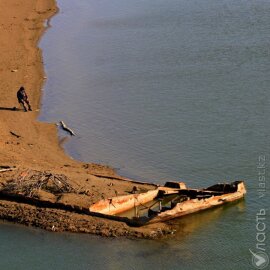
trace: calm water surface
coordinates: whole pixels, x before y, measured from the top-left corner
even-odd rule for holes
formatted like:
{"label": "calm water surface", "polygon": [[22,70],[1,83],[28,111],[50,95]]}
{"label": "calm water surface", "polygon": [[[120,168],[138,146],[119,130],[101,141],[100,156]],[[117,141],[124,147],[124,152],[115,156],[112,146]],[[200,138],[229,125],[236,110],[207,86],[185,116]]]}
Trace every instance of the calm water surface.
{"label": "calm water surface", "polygon": [[[50,21],[51,27],[41,42],[48,79],[44,88],[43,107],[40,120],[51,122],[63,120],[79,134],[65,143],[65,150],[75,158],[85,161],[106,163],[119,169],[119,173],[148,181],[162,183],[166,180],[184,180],[191,187],[204,187],[220,181],[242,179],[246,181],[248,192],[246,200],[235,205],[217,209],[177,221],[179,232],[174,239],[158,241],[138,241],[106,239],[83,235],[55,234],[5,224],[1,225],[0,269],[25,269],[29,265],[33,269],[235,269],[252,269],[250,249],[256,250],[256,213],[261,208],[269,208],[269,188],[262,199],[258,195],[258,175],[261,171],[257,168],[259,156],[266,156],[266,168],[269,157],[269,120],[270,82],[269,56],[270,2],[261,0],[254,1],[174,0],[170,1],[92,0],[59,0],[60,13]],[[265,243],[270,247],[269,236]]]}
{"label": "calm water surface", "polygon": [[44,94],[42,120],[49,121],[65,120],[79,135],[68,142],[65,147],[72,156],[81,160],[106,163],[120,169],[120,173],[158,182],[168,179],[184,179],[195,185],[199,185],[205,182],[213,183],[220,179],[248,178],[259,154],[265,152],[269,130],[265,123],[269,108],[269,16],[270,4],[266,1],[178,1],[88,1],[59,1],[61,12],[52,21],[52,27],[43,40],[42,45],[49,79]]}

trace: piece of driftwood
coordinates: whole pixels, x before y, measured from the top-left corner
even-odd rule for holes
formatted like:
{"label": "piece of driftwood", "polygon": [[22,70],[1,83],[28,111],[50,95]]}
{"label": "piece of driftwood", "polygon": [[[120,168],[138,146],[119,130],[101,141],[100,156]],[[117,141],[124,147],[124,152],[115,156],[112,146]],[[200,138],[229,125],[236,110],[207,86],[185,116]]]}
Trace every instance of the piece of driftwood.
{"label": "piece of driftwood", "polygon": [[156,187],[160,185],[154,183],[148,182],[138,181],[123,177],[111,176],[100,174],[90,173],[93,175],[97,177],[102,178],[110,179],[115,180],[113,179],[117,180],[129,182],[143,185],[149,185],[154,186]]}
{"label": "piece of driftwood", "polygon": [[18,169],[16,167],[6,166],[0,166],[0,172],[12,171]]}
{"label": "piece of driftwood", "polygon": [[21,136],[11,131],[10,130],[10,134],[16,137],[16,138],[20,138]]}
{"label": "piece of driftwood", "polygon": [[16,169],[17,168],[11,168],[9,169],[0,169],[0,174],[1,172],[12,171]]}
{"label": "piece of driftwood", "polygon": [[60,125],[62,129],[68,132],[71,136],[75,136],[75,134],[73,130],[67,127],[65,123],[62,121],[60,121]]}

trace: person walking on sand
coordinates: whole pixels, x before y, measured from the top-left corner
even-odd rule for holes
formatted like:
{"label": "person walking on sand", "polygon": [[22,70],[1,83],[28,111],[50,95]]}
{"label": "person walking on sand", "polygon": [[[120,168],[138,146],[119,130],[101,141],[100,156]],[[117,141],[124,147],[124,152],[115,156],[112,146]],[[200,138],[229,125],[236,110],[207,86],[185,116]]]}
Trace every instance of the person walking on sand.
{"label": "person walking on sand", "polygon": [[32,111],[31,106],[29,102],[28,97],[23,86],[21,87],[20,88],[17,93],[18,102],[23,106],[25,112],[27,112],[26,103],[28,106],[28,110],[31,111]]}

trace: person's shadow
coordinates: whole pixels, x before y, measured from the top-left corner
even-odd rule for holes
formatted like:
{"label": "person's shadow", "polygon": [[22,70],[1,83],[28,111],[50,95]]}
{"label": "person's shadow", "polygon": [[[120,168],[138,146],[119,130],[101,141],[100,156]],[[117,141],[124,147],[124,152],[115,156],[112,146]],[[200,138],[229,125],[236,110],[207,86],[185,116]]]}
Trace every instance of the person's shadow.
{"label": "person's shadow", "polygon": [[4,110],[11,111],[22,111],[24,110],[19,108],[13,107],[12,108],[6,107],[0,107],[0,111]]}

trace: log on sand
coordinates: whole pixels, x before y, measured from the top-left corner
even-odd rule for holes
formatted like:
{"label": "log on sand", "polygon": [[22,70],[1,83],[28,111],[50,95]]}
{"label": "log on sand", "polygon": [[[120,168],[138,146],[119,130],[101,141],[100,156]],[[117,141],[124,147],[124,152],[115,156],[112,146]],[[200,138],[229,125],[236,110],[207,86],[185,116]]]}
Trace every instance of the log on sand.
{"label": "log on sand", "polygon": [[17,169],[14,165],[14,167],[8,166],[1,166],[0,164],[0,173],[3,172],[16,170]]}
{"label": "log on sand", "polygon": [[73,130],[67,127],[65,123],[62,121],[60,121],[60,126],[61,126],[63,130],[67,131],[71,136],[75,136],[75,134]]}

